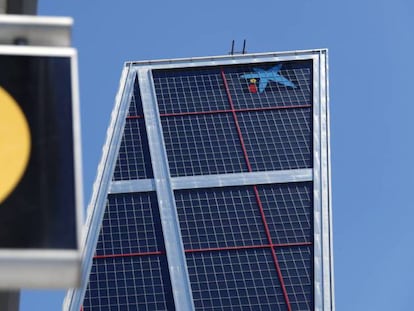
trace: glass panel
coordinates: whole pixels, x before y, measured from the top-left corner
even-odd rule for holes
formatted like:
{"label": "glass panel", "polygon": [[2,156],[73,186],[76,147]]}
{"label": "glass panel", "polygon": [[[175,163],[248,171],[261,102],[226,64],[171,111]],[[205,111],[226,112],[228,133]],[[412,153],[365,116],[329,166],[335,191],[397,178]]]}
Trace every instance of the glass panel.
{"label": "glass panel", "polygon": [[162,118],[162,123],[164,134],[165,145],[167,152],[171,174],[173,177],[178,176],[184,176],[244,172],[248,170],[247,169],[237,133],[233,123],[233,117],[229,114],[217,114],[213,115],[205,115],[183,116],[166,118]]}
{"label": "glass panel", "polygon": [[264,171],[309,168],[313,167],[312,146],[312,137],[311,124],[312,116],[310,108],[247,112],[237,113],[240,127],[251,166],[253,171]]}
{"label": "glass panel", "polygon": [[273,185],[259,186],[258,189],[263,208],[272,239],[274,244],[299,243],[313,243],[313,227],[312,223],[313,217],[313,185],[311,181],[307,183],[300,183],[278,184]]}
{"label": "glass panel", "polygon": [[269,249],[251,249],[245,250],[222,251],[203,253],[195,253],[187,254],[187,262],[196,310],[287,310],[286,305],[275,268],[271,253]]}
{"label": "glass panel", "polygon": [[147,256],[145,257],[127,257],[117,258],[95,259],[92,268],[89,281],[84,300],[83,310],[86,311],[141,310],[175,310],[168,271],[166,256]]}
{"label": "glass panel", "polygon": [[307,311],[314,310],[313,305],[313,299],[314,295],[313,290],[313,262],[312,257],[313,255],[312,246],[302,246],[298,247],[281,248],[277,250],[279,262],[290,303],[293,311]]}
{"label": "glass panel", "polygon": [[212,67],[204,67],[206,68],[163,70],[154,70],[153,73],[154,82],[160,114],[173,114],[189,112],[199,112],[223,110],[228,108],[228,103],[219,69]]}
{"label": "glass panel", "polygon": [[198,189],[194,190],[175,191],[175,193],[178,215],[180,220],[181,232],[185,249],[195,249],[258,245],[267,245],[268,243],[263,224],[253,190],[247,187],[235,187],[231,188]]}
{"label": "glass panel", "polygon": [[118,157],[114,171],[113,180],[115,181],[153,178],[152,166],[151,161],[144,118],[143,113],[140,93],[137,79],[134,85],[134,92],[132,95],[129,111],[126,121]]}
{"label": "glass panel", "polygon": [[96,256],[101,256],[119,254],[126,254],[145,253],[164,250],[164,245],[162,233],[161,224],[155,192],[153,193],[143,193],[113,194],[108,196],[108,201],[103,220],[96,251]]}

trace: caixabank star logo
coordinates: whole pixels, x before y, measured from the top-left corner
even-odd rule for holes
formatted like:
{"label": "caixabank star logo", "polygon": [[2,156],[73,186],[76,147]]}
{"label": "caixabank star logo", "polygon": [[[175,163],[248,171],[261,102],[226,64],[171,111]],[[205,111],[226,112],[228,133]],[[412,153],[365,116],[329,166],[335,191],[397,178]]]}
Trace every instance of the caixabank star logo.
{"label": "caixabank star logo", "polygon": [[[247,79],[249,83],[248,89],[252,93],[263,93],[267,86],[270,81],[275,82],[291,88],[296,88],[295,84],[281,75],[279,72],[283,64],[279,64],[267,70],[260,68],[253,68],[254,73],[249,73],[241,75],[241,78]],[[258,82],[258,88],[256,87]]]}
{"label": "caixabank star logo", "polygon": [[4,201],[17,185],[26,170],[30,154],[31,143],[29,126],[25,116],[18,104],[14,99],[4,88],[0,87],[0,204]]}

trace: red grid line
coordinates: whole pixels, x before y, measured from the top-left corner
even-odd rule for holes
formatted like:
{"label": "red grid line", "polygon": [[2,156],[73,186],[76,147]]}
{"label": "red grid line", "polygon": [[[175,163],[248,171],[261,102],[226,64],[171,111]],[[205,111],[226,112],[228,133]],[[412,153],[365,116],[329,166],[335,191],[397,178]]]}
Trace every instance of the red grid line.
{"label": "red grid line", "polygon": [[[300,242],[298,243],[293,243],[273,244],[255,245],[241,246],[223,247],[211,248],[191,249],[187,249],[183,251],[186,253],[210,252],[219,251],[230,251],[234,250],[255,249],[259,249],[281,247],[306,246],[312,245],[312,242]],[[127,257],[138,257],[156,255],[164,255],[167,253],[164,251],[156,251],[154,252],[131,253],[121,254],[97,255],[92,258],[95,259],[118,258]]]}
{"label": "red grid line", "polygon": [[[231,110],[236,127],[238,135],[240,141],[244,156],[247,167],[249,172],[252,172],[252,168],[248,158],[247,150],[244,143],[241,130],[239,125],[237,116],[232,99],[227,81],[224,72],[223,68],[221,68],[221,74],[228,99],[231,109]],[[271,241],[269,240],[269,241],[271,245]]]}
{"label": "red grid line", "polygon": [[144,115],[135,115],[131,116],[127,116],[126,119],[140,119],[144,118]]}
{"label": "red grid line", "polygon": [[179,116],[198,115],[206,115],[213,114],[228,113],[232,111],[230,110],[223,109],[225,110],[221,110],[203,111],[188,112],[172,113],[168,113],[160,114],[161,117],[166,117]]}
{"label": "red grid line", "polygon": [[[221,74],[226,92],[233,116],[235,124],[238,134],[248,170],[250,173],[252,170],[248,156],[241,130],[238,121],[236,112],[231,95],[230,91],[223,68],[221,68]],[[271,247],[272,255],[275,266],[281,286],[283,294],[287,307],[288,311],[292,311],[286,288],[283,278],[281,270],[277,257],[276,252],[274,247]],[[262,203],[259,194],[256,184],[253,187],[256,199],[260,212],[262,220],[265,230],[266,234],[269,244],[273,245],[269,228],[266,220]]]}
{"label": "red grid line", "polygon": [[[174,113],[168,113],[160,114],[160,117],[171,117],[180,116],[201,115],[205,115],[225,113],[237,112],[249,112],[279,110],[294,109],[309,108],[313,107],[310,105],[297,105],[293,106],[275,106],[271,107],[251,108],[231,109],[218,110],[206,111],[186,112]],[[140,119],[144,117],[143,115],[136,115],[134,116],[127,116],[126,120],[127,119]]]}
{"label": "red grid line", "polygon": [[210,252],[215,251],[229,251],[234,250],[255,249],[261,249],[265,248],[282,247],[303,246],[308,246],[313,244],[310,242],[303,242],[301,243],[297,243],[279,244],[275,244],[255,245],[243,246],[223,247],[211,248],[193,249],[189,249],[185,250],[185,253]]}

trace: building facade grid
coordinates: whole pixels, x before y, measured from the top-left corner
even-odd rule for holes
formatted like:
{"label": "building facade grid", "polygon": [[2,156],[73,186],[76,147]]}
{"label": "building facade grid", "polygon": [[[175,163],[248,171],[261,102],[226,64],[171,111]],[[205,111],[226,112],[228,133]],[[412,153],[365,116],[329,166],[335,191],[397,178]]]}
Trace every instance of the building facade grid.
{"label": "building facade grid", "polygon": [[[106,196],[107,206],[98,206],[92,201],[88,228],[99,227],[97,242],[92,246],[92,238],[86,239],[85,257],[94,253],[87,287],[69,292],[65,305],[69,311],[83,305],[84,310],[142,310],[334,310],[329,184],[329,136],[327,99],[326,49],[289,53],[276,53],[138,63],[127,63],[108,137],[101,173],[107,171],[112,181],[95,190],[95,199]],[[256,80],[265,80],[271,70],[276,71],[262,91]],[[242,77],[262,70],[266,72],[254,80]],[[294,84],[288,85],[275,81],[275,75],[280,75]],[[283,181],[275,171],[291,176],[292,182]],[[180,252],[184,261],[175,261],[174,252]],[[165,232],[175,232],[174,227],[180,230],[172,237]],[[181,289],[186,286],[190,289],[185,294]],[[160,170],[159,159],[165,159]],[[222,186],[230,181],[232,186]]]}

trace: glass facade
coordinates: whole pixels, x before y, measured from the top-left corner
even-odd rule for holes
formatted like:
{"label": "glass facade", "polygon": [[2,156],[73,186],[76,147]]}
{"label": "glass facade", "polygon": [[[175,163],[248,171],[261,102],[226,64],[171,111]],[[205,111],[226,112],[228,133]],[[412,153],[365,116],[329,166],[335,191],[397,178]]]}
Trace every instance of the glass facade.
{"label": "glass facade", "polygon": [[[238,63],[219,59],[213,64],[209,61],[187,64],[183,61],[150,64],[130,63],[124,89],[129,85],[129,94],[120,102],[119,114],[113,122],[118,129],[117,136],[107,140],[111,143],[107,158],[113,159],[105,168],[111,181],[107,189],[100,194],[105,202],[95,244],[88,247],[94,251],[87,288],[68,295],[73,299],[83,300],[83,310],[283,310],[291,311],[332,310],[325,304],[321,294],[315,290],[330,268],[320,269],[320,263],[330,266],[332,262],[321,262],[324,252],[330,252],[330,232],[321,240],[320,211],[329,207],[329,202],[321,194],[322,180],[329,180],[319,163],[328,159],[318,160],[327,143],[321,142],[320,113],[321,97],[315,93],[320,88],[318,58],[306,54],[300,59],[266,57],[262,61],[248,62],[243,55]],[[176,284],[187,284],[191,292],[185,292]],[[180,307],[181,298],[190,302],[189,306]],[[174,253],[183,254],[184,261],[179,262]],[[322,219],[323,226],[330,226],[329,219]],[[179,230],[171,236],[173,225]]]}

